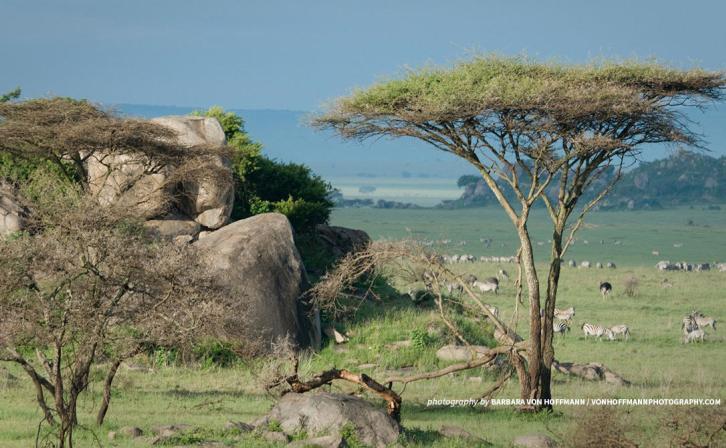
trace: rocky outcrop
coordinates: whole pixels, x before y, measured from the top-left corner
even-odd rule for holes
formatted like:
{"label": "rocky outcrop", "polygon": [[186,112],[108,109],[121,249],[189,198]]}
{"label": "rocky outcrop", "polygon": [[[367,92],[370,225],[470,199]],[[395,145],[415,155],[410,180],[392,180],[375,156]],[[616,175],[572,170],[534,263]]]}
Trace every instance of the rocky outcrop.
{"label": "rocky outcrop", "polygon": [[288,336],[301,347],[318,347],[320,339],[319,318],[312,313],[300,298],[308,285],[303,265],[293,239],[292,227],[284,215],[276,213],[266,213],[232,223],[206,235],[193,244],[202,250],[210,268],[223,284],[229,285],[231,299],[239,311],[227,319],[223,329],[228,335],[242,342],[253,352],[267,352],[276,340]]}
{"label": "rocky outcrop", "polygon": [[511,444],[515,447],[522,448],[557,448],[557,443],[553,439],[545,435],[539,434],[533,434],[529,435],[524,435],[516,437]]}
{"label": "rocky outcrop", "polygon": [[342,227],[320,224],[316,226],[316,232],[320,239],[331,253],[332,253],[337,259],[350,252],[364,248],[369,244],[371,240],[368,234],[364,231]]}
{"label": "rocky outcrop", "polygon": [[436,353],[437,358],[443,361],[469,361],[481,357],[489,355],[492,351],[487,347],[478,345],[466,346],[447,345],[440,348]]}
{"label": "rocky outcrop", "polygon": [[[177,208],[192,220],[209,229],[218,229],[228,222],[234,201],[234,183],[232,177],[230,162],[220,155],[209,155],[193,168],[204,172],[195,178],[200,180],[184,182],[180,185],[170,177],[174,167],[162,165],[142,154],[115,154],[108,152],[97,152],[87,158],[85,164],[88,178],[89,192],[96,197],[101,205],[117,204],[132,210],[139,216],[148,219],[164,217]],[[176,143],[190,151],[201,148],[219,148],[225,144],[225,135],[219,122],[213,118],[189,116],[170,116],[156,118],[151,121],[176,131]]]}
{"label": "rocky outcrop", "polygon": [[26,224],[25,215],[25,210],[21,205],[18,199],[16,190],[10,185],[0,181],[0,237],[1,237],[23,230]]}
{"label": "rocky outcrop", "polygon": [[266,416],[254,423],[256,427],[264,426],[273,421],[279,423],[282,432],[290,436],[305,433],[310,437],[329,436],[339,437],[343,427],[352,425],[355,429],[357,438],[363,445],[372,447],[383,448],[395,443],[399,436],[400,428],[398,424],[381,409],[377,409],[367,402],[354,396],[327,393],[307,394],[288,393],[284,395]]}
{"label": "rocky outcrop", "polygon": [[144,226],[146,230],[151,236],[159,238],[172,240],[179,236],[184,236],[188,235],[194,237],[198,235],[200,231],[200,225],[195,221],[181,217],[170,217],[167,219],[145,221]]}
{"label": "rocky outcrop", "polygon": [[603,365],[599,363],[578,364],[566,362],[553,361],[552,368],[556,371],[568,375],[576,376],[591,381],[603,381],[610,384],[621,386],[627,386],[632,384],[619,375]]}

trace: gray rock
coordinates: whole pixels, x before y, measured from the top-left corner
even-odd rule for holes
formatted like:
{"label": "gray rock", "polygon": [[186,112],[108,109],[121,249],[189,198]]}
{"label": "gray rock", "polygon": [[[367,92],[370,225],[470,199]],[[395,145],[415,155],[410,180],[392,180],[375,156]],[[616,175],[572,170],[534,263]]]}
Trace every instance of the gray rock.
{"label": "gray rock", "polygon": [[447,345],[440,348],[436,353],[437,358],[443,361],[466,361],[486,355],[490,352],[489,347],[473,345],[469,347],[452,345]]}
{"label": "gray rock", "polygon": [[361,230],[353,229],[342,227],[319,224],[315,229],[317,234],[320,239],[333,254],[336,257],[341,257],[350,252],[364,248],[369,244],[371,240],[368,234]]}
{"label": "gray rock", "polygon": [[129,426],[119,428],[118,433],[126,437],[133,438],[141,437],[144,433],[142,429],[137,427]]}
{"label": "gray rock", "polygon": [[168,167],[162,167],[142,154],[115,154],[108,152],[98,151],[88,157],[85,162],[85,167],[87,172],[89,193],[94,196],[100,205],[104,206],[117,205],[132,210],[135,215],[147,219],[158,217],[164,215],[170,206],[173,195],[173,186],[169,184],[168,179],[170,171]]}
{"label": "gray rock", "polygon": [[314,447],[319,448],[343,448],[348,446],[340,435],[329,435],[302,440],[298,440],[290,443],[286,446],[289,448],[310,448]]}
{"label": "gray rock", "polygon": [[438,432],[443,436],[449,438],[475,439],[479,438],[474,436],[462,427],[454,425],[442,425]]}
{"label": "gray rock", "polygon": [[310,318],[311,311],[300,299],[302,292],[309,286],[300,256],[294,243],[292,229],[286,216],[276,213],[266,213],[235,222],[213,232],[193,244],[201,250],[210,268],[222,283],[229,286],[231,300],[238,305],[239,312],[232,315],[221,325],[226,336],[242,342],[252,352],[263,353],[269,351],[274,340],[288,336],[301,347],[320,347],[320,329],[319,318]]}
{"label": "gray rock", "polygon": [[2,237],[23,230],[27,224],[26,219],[26,211],[21,205],[17,195],[17,191],[10,185],[0,181],[0,237]]}
{"label": "gray rock", "polygon": [[399,425],[382,410],[359,398],[353,396],[325,393],[311,394],[289,393],[284,395],[266,416],[258,421],[261,425],[270,421],[278,421],[284,433],[289,434],[296,434],[304,431],[310,436],[329,435],[340,436],[340,429],[347,425],[355,427],[358,440],[365,445],[378,448],[382,448],[394,443],[398,438],[400,431]]}
{"label": "gray rock", "polygon": [[282,432],[272,431],[263,431],[260,436],[267,441],[273,443],[284,443],[286,444],[289,440],[288,436]]}
{"label": "gray rock", "polygon": [[148,234],[155,237],[172,240],[177,237],[188,235],[194,237],[199,233],[200,225],[193,220],[176,217],[175,218],[169,219],[149,220],[144,223],[144,227]]}
{"label": "gray rock", "polygon": [[[204,168],[211,174],[202,181],[196,182],[187,182],[183,184],[184,193],[182,207],[197,222],[203,226],[212,229],[220,228],[227,223],[231,214],[234,197],[234,185],[231,175],[231,166],[229,161],[220,156],[209,156],[205,162]],[[177,133],[177,142],[184,147],[207,146],[218,147],[224,145],[226,140],[223,129],[217,120],[213,118],[190,116],[166,116],[152,119],[151,121],[171,129]]]}
{"label": "gray rock", "polygon": [[531,435],[525,435],[516,437],[512,442],[514,447],[531,448],[557,448],[557,443],[553,439],[545,435],[537,434]]}
{"label": "gray rock", "polygon": [[191,235],[180,235],[178,236],[173,238],[173,243],[177,245],[183,246],[184,245],[191,244],[195,238]]}
{"label": "gray rock", "polygon": [[169,425],[165,425],[152,428],[152,433],[161,438],[168,438],[174,436],[191,428],[191,426],[186,424],[173,424]]}
{"label": "gray rock", "polygon": [[227,421],[224,426],[224,429],[229,431],[234,430],[244,433],[253,431],[255,428],[254,426],[243,422]]}

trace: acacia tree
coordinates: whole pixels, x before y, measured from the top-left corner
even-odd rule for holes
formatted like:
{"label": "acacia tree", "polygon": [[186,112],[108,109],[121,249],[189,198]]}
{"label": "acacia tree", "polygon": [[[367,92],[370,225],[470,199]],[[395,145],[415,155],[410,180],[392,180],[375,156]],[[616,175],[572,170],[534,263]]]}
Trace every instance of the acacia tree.
{"label": "acacia tree", "polygon": [[[552,326],[561,260],[583,218],[609,190],[626,161],[637,156],[646,143],[669,143],[698,144],[698,138],[689,128],[682,106],[701,107],[710,101],[721,99],[726,85],[726,76],[722,73],[699,70],[675,70],[652,63],[610,63],[574,66],[532,62],[524,59],[489,56],[459,64],[451,69],[427,69],[409,72],[403,78],[384,82],[337,100],[323,113],[313,119],[313,126],[334,131],[345,139],[362,139],[373,137],[409,137],[423,141],[440,150],[465,159],[476,168],[514,226],[520,243],[519,258],[526,281],[529,304],[529,337],[525,364],[516,365],[522,399],[551,399],[550,370],[554,355],[552,344]],[[553,223],[553,239],[543,308],[541,286],[528,227],[531,210],[538,201],[544,201]],[[577,221],[566,236],[569,221],[576,210],[580,210]],[[579,202],[586,192],[594,198],[584,206]],[[615,175],[603,183],[603,177],[614,170]],[[594,194],[587,189],[599,189]]]}
{"label": "acacia tree", "polygon": [[222,315],[222,293],[192,247],[149,239],[140,221],[121,210],[98,207],[94,200],[71,186],[54,184],[49,189],[35,188],[34,192],[43,191],[33,202],[33,216],[28,233],[0,242],[0,361],[13,362],[22,367],[34,385],[37,401],[60,446],[72,446],[79,397],[89,386],[91,368],[110,360],[97,422],[102,422],[109,404],[111,383],[121,361],[135,354],[146,344],[182,343],[188,336],[201,334],[214,327],[212,323]]}

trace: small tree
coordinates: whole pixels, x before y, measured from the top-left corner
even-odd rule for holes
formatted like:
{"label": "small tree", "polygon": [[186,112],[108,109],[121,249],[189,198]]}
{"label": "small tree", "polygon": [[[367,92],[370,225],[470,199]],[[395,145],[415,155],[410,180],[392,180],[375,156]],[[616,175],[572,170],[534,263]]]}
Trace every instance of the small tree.
{"label": "small tree", "polygon": [[[520,382],[521,397],[525,399],[551,399],[550,371],[554,355],[552,343],[552,325],[561,261],[584,217],[607,193],[618,178],[624,163],[638,155],[644,144],[677,142],[693,146],[698,142],[679,106],[703,106],[706,102],[721,99],[726,81],[723,73],[698,70],[674,70],[652,63],[609,63],[578,66],[536,63],[522,58],[479,57],[450,69],[427,69],[409,72],[403,79],[387,81],[337,100],[328,110],[314,119],[313,126],[332,130],[344,138],[359,139],[384,136],[417,138],[440,150],[465,159],[475,167],[513,224],[520,242],[519,258],[526,281],[529,303],[529,337],[526,363],[515,363]],[[540,200],[545,203],[553,224],[553,235],[544,307],[542,307],[540,281],[528,228],[531,208]],[[587,204],[580,204],[580,199],[591,189],[598,189]],[[577,209],[580,213],[567,234],[569,220]],[[610,172],[609,181],[601,181]]]}
{"label": "small tree", "polygon": [[18,364],[25,370],[35,387],[37,401],[48,423],[53,423],[60,447],[72,445],[79,396],[88,388],[90,369],[106,359],[110,362],[97,422],[102,423],[109,405],[111,384],[120,363],[148,344],[180,343],[193,332],[197,335],[212,327],[209,323],[222,314],[221,293],[191,246],[181,246],[149,239],[139,221],[120,210],[108,208],[100,209],[95,202],[71,185],[48,184],[31,206],[34,211],[31,232],[0,242],[0,360]]}

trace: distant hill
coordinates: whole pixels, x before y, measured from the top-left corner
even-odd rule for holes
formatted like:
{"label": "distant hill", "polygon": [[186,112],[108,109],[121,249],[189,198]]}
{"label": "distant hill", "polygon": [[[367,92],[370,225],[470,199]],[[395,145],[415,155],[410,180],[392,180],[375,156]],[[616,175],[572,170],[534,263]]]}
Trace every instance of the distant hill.
{"label": "distant hill", "polygon": [[[726,204],[726,156],[715,157],[699,152],[690,152],[681,150],[663,159],[640,163],[636,168],[624,174],[613,191],[599,205],[600,210],[659,208],[681,205],[700,204]],[[491,205],[498,202],[480,177],[475,175],[465,175],[458,178],[458,186],[464,189],[460,199],[445,201],[438,207],[445,208],[461,208]]]}

